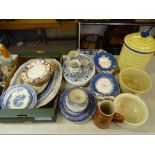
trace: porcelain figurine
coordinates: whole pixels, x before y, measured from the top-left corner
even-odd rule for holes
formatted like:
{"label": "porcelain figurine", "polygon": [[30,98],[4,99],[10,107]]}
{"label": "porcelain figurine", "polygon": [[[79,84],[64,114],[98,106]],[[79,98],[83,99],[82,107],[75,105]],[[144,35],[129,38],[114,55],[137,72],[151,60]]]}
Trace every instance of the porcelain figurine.
{"label": "porcelain figurine", "polygon": [[4,75],[7,76],[9,75],[13,68],[14,63],[12,57],[12,55],[10,53],[3,44],[0,44],[0,55],[1,65],[1,69]]}

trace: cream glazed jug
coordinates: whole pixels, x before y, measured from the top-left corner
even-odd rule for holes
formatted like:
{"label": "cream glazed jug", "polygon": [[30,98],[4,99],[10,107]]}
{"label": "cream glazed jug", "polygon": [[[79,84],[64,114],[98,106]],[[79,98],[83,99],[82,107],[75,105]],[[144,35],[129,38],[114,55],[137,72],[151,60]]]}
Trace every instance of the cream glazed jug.
{"label": "cream glazed jug", "polygon": [[135,67],[143,69],[149,61],[153,55],[155,51],[155,39],[151,36],[150,36],[148,31],[144,31],[140,33],[133,33],[129,34],[125,37],[123,46],[121,50],[120,55],[118,59],[118,66],[120,70],[127,67]]}

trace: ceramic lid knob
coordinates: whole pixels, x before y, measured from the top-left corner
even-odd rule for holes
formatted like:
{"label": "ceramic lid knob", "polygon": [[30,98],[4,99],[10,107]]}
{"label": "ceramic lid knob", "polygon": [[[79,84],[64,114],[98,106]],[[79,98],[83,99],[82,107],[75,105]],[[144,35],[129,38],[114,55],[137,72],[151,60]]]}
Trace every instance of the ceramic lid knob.
{"label": "ceramic lid knob", "polygon": [[143,31],[142,33],[141,31],[141,36],[144,37],[148,37],[149,35],[149,31]]}

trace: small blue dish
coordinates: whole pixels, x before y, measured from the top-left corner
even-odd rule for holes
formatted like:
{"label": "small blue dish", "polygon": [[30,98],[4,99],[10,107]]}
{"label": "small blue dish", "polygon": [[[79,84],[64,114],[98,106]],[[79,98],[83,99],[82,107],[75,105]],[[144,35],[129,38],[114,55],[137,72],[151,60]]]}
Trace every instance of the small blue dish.
{"label": "small blue dish", "polygon": [[66,105],[66,100],[67,102],[66,98],[68,94],[72,88],[65,90],[61,96],[59,100],[59,104],[60,110],[64,117],[70,121],[74,122],[79,123],[85,122],[87,120],[91,119],[91,118],[94,114],[96,110],[96,100],[93,95],[92,95],[90,91],[86,90],[86,91],[88,95],[88,102],[87,106],[83,111],[76,113],[69,110]]}
{"label": "small blue dish", "polygon": [[35,91],[35,90],[28,86],[22,85],[16,85],[12,87],[9,87],[2,95],[0,99],[1,108],[4,109],[22,109],[22,107],[24,107],[23,109],[27,108],[29,109],[33,109],[35,106],[37,102],[37,95]]}
{"label": "small blue dish", "polygon": [[103,99],[108,96],[117,96],[120,90],[119,87],[119,85],[115,78],[112,74],[106,73],[101,73],[99,74],[98,74],[95,76],[94,77],[90,82],[90,88],[96,98],[101,99]]}
{"label": "small blue dish", "polygon": [[94,63],[96,67],[98,72],[111,73],[115,72],[117,69],[117,65],[116,60],[113,55],[104,51],[98,51],[94,56]]}

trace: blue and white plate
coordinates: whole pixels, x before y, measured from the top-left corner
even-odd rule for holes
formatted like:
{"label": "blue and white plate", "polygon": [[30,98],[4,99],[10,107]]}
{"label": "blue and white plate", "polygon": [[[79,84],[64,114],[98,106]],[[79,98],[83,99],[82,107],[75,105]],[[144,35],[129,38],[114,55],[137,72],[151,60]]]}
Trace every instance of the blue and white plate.
{"label": "blue and white plate", "polygon": [[92,91],[95,97],[99,99],[104,99],[108,96],[117,96],[120,90],[119,87],[119,85],[115,78],[112,74],[106,73],[100,73],[102,74],[98,74],[95,76],[94,77],[91,81],[90,84],[90,88]]}
{"label": "blue and white plate", "polygon": [[113,55],[104,51],[98,51],[94,56],[94,63],[96,67],[98,72],[112,73],[116,71],[117,69],[117,65],[116,60]]}
{"label": "blue and white plate", "polygon": [[37,102],[37,95],[35,91],[35,90],[30,87],[23,85],[15,85],[15,86],[8,88],[2,95],[0,99],[1,108],[4,109],[25,109],[25,108],[29,109],[33,109],[35,106]]}
{"label": "blue and white plate", "polygon": [[65,60],[63,64],[63,75],[66,81],[72,85],[77,86],[82,86],[88,83],[95,74],[95,66],[93,60],[91,58],[84,54],[80,54],[80,62],[83,59],[88,59],[89,63],[88,68],[86,69],[82,68],[81,74],[80,72],[77,76],[73,75],[72,74],[69,69],[69,64],[68,60]]}
{"label": "blue and white plate", "polygon": [[[30,60],[25,63],[21,65],[15,73],[13,77],[10,82],[10,86],[8,87],[11,87],[15,85],[25,84],[23,80],[22,81],[21,73],[26,66],[30,63],[34,61],[34,59],[31,59],[32,60]],[[37,95],[38,102],[39,102],[45,98],[52,90],[54,86],[55,74],[51,76],[49,82],[48,80],[48,84],[43,90],[41,86],[40,89],[42,89],[42,90],[40,94],[39,92]],[[41,60],[39,59],[35,59],[36,60]],[[32,85],[31,87],[33,87]]]}
{"label": "blue and white plate", "polygon": [[69,93],[71,88],[69,89],[68,89],[65,91],[64,91],[59,100],[59,104],[60,110],[64,117],[70,121],[79,123],[81,122],[85,122],[86,120],[88,121],[94,114],[96,110],[96,100],[93,95],[92,95],[90,91],[86,90],[86,91],[88,95],[88,103],[86,108],[82,111],[77,113],[73,112],[67,108],[66,104],[67,100],[66,97],[67,99],[68,93]]}

